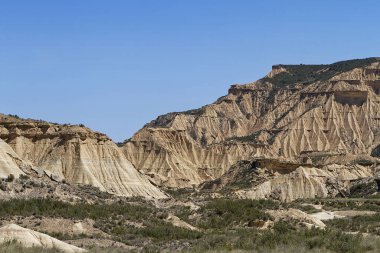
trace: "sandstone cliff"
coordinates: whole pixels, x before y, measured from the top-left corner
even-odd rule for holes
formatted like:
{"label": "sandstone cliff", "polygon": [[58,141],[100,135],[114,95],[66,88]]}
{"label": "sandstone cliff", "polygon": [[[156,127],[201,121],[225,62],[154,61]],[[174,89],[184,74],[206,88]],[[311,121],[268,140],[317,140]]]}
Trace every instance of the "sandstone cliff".
{"label": "sandstone cliff", "polygon": [[162,198],[166,196],[134,168],[115,144],[106,135],[92,131],[84,126],[62,125],[33,120],[25,120],[3,115],[0,118],[0,138],[7,142],[13,149],[18,156],[25,160],[29,161],[38,168],[48,171],[62,179],[72,183],[89,184],[98,187],[102,190],[119,195],[126,196],[142,196],[158,198]]}
{"label": "sandstone cliff", "polygon": [[240,160],[255,157],[269,157],[299,162],[310,157],[313,164],[325,165],[333,163],[344,164],[360,159],[370,159],[370,155],[380,143],[380,58],[369,58],[369,59],[345,61],[327,65],[275,65],[272,72],[262,79],[245,85],[232,85],[226,96],[220,98],[215,102],[199,109],[163,115],[148,124],[123,145],[123,149],[126,156],[138,169],[150,175],[157,184],[172,187],[188,187],[220,176],[227,171],[230,166]]}

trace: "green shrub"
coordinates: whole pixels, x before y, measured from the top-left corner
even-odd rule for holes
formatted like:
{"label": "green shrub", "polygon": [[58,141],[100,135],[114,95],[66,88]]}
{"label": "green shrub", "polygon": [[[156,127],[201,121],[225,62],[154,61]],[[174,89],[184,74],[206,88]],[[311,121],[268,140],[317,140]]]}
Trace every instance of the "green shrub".
{"label": "green shrub", "polygon": [[6,243],[0,244],[0,252],[3,253],[37,253],[35,252],[42,253],[55,253],[62,252],[56,249],[45,249],[38,247],[33,247],[27,248],[15,242],[8,242]]}
{"label": "green shrub", "polygon": [[13,182],[15,178],[14,174],[9,174],[6,180],[8,182]]}
{"label": "green shrub", "polygon": [[59,201],[48,199],[31,199],[27,200],[19,199],[14,199],[7,201],[0,201],[0,217],[8,217],[17,215],[22,216],[28,216],[35,215],[51,217],[56,217],[82,219],[89,218],[94,219],[107,218],[111,215],[121,215],[125,216],[129,219],[143,219],[153,212],[152,208],[144,206],[119,203],[109,204],[85,204],[83,203],[71,204]]}
{"label": "green shrub", "polygon": [[198,226],[205,228],[213,228],[217,229],[230,228],[234,226],[241,225],[247,222],[258,220],[267,220],[271,217],[266,213],[262,210],[274,208],[277,204],[276,202],[268,200],[253,200],[243,199],[239,200],[233,199],[214,199],[209,202],[202,208],[201,212],[205,214],[205,217],[199,222]]}
{"label": "green shrub", "polygon": [[365,233],[369,233],[373,234],[380,235],[380,214],[378,213],[374,215],[368,215],[356,216],[351,218],[347,218],[330,220],[325,223],[329,225],[329,226],[342,231],[360,232]]}
{"label": "green shrub", "polygon": [[[281,207],[278,202],[266,200],[258,200],[214,199],[205,201],[203,206],[197,211],[182,207],[176,206],[165,209],[159,209],[148,203],[137,199],[135,203],[93,204],[78,204],[74,205],[47,199],[33,199],[29,200],[20,200],[0,201],[0,216],[4,218],[15,216],[25,217],[30,215],[74,219],[81,219],[90,218],[95,220],[95,226],[110,235],[113,240],[141,247],[143,252],[204,252],[208,251],[221,252],[239,251],[256,252],[319,252],[354,253],[375,252],[380,244],[380,239],[363,240],[363,236],[348,234],[341,231],[357,231],[375,233],[380,226],[380,215],[355,217],[351,219],[332,220],[327,222],[328,228],[324,230],[314,228],[308,229],[301,227],[295,222],[284,221],[276,222],[271,229],[261,230],[246,226],[250,221],[270,219],[269,215],[264,212],[268,209],[275,209]],[[186,216],[190,215],[198,218],[189,218],[190,223],[201,228],[201,231],[194,231],[174,226],[165,220],[169,212]],[[50,234],[62,240],[85,238],[84,234],[75,236],[59,233]],[[5,246],[0,246],[0,252],[18,252],[24,253],[35,252],[22,249],[12,250],[21,246],[12,244],[5,247],[13,247],[11,251],[3,250]],[[92,248],[89,252],[101,253],[106,252],[123,252],[117,249],[100,249]],[[355,202],[349,205],[359,208],[359,204]],[[37,252],[49,253],[52,251],[41,251]],[[368,203],[372,209],[373,203]],[[133,223],[139,226],[130,225]]]}

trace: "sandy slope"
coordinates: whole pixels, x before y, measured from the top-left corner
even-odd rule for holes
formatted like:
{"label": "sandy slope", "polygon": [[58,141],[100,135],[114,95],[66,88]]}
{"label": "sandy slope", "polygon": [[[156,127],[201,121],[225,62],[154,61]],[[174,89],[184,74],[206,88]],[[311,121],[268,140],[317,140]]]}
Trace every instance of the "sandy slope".
{"label": "sandy slope", "polygon": [[49,236],[45,234],[21,227],[15,224],[10,224],[4,226],[0,228],[0,243],[12,241],[16,241],[26,247],[40,247],[49,249],[52,248],[65,252],[69,253],[73,253],[86,252],[86,250],[77,247],[66,243]]}

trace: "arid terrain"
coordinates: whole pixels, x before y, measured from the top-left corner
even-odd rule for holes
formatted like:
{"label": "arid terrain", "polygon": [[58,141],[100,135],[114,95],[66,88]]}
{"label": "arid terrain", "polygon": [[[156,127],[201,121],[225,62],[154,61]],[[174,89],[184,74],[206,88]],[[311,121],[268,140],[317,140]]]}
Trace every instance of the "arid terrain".
{"label": "arid terrain", "polygon": [[275,65],[266,76],[252,83],[231,86],[227,94],[211,104],[192,110],[165,114],[148,123],[130,138],[121,143],[116,143],[106,135],[92,130],[82,125],[61,124],[0,113],[0,252],[234,252],[380,252],[380,58],[367,58],[317,65]]}

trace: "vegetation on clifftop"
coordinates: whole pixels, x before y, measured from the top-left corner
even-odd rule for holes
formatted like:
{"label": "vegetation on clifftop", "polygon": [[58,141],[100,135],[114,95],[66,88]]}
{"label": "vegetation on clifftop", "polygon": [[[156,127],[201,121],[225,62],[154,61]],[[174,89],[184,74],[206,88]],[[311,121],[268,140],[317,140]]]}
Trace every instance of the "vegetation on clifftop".
{"label": "vegetation on clifftop", "polygon": [[316,81],[325,81],[340,73],[346,72],[356,68],[366,66],[374,62],[379,61],[379,58],[368,58],[364,59],[357,59],[345,61],[337,62],[332,64],[310,65],[306,65],[302,64],[298,65],[277,65],[286,69],[287,71],[278,74],[271,78],[267,77],[260,80],[266,82],[267,81],[272,83],[278,87],[284,87],[288,85],[298,83],[305,84],[309,84]]}

